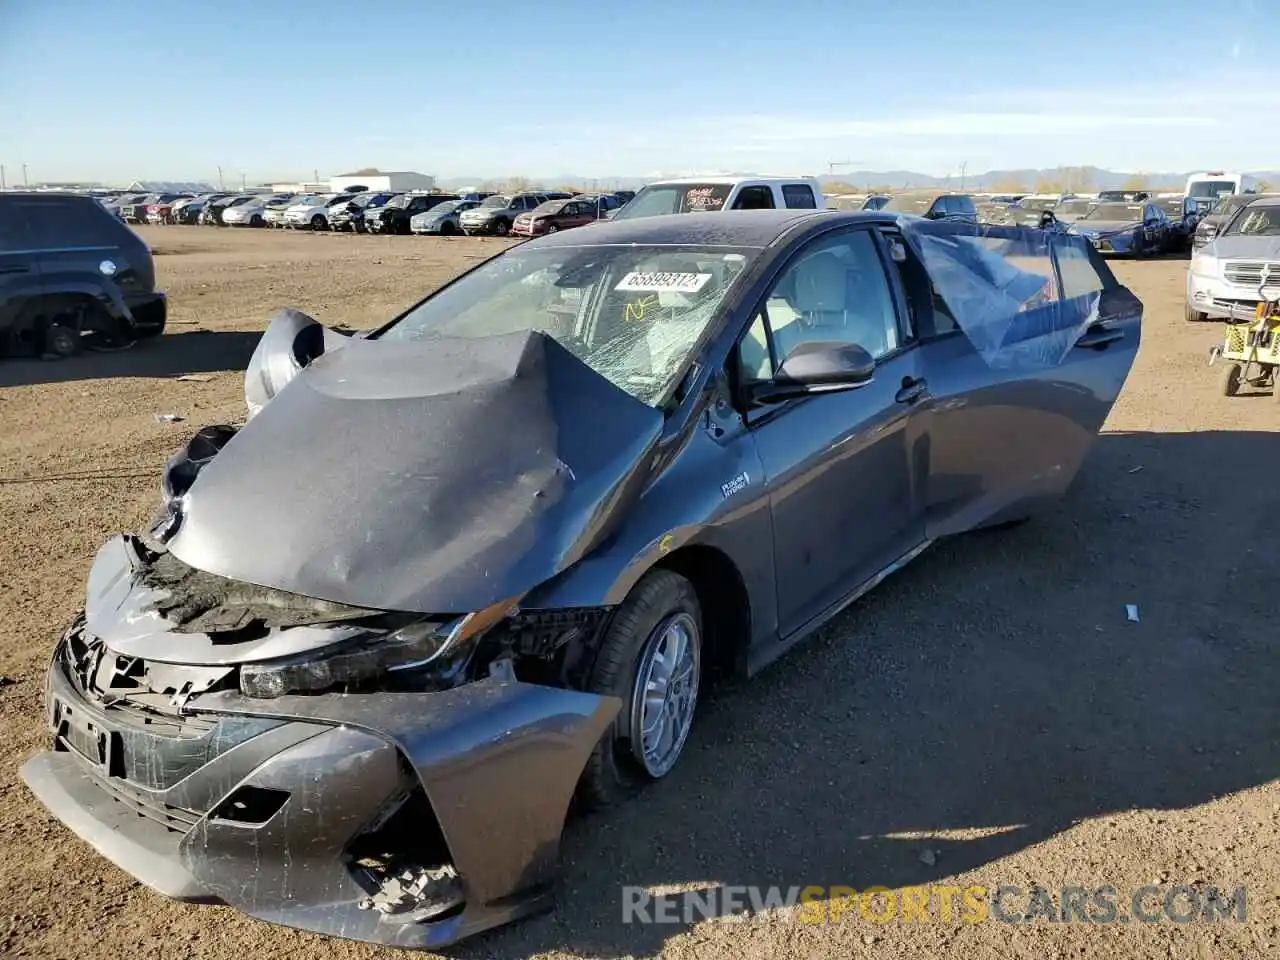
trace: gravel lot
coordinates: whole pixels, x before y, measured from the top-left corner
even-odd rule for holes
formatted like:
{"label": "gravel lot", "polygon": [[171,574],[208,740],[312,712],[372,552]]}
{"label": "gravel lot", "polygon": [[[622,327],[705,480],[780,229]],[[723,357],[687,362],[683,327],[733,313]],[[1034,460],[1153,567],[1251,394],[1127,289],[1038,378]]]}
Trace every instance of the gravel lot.
{"label": "gravel lot", "polygon": [[[688,957],[1243,958],[1280,957],[1280,634],[1273,616],[1280,573],[1280,407],[1268,396],[1222,397],[1204,359],[1221,328],[1182,320],[1183,260],[1117,264],[1116,270],[1148,306],[1143,346],[1124,393],[1069,499],[1054,513],[1016,530],[943,542],[851,609],[817,639],[746,686],[713,691],[676,774],[622,811],[570,824],[559,910],[455,948],[454,957]],[[367,958],[395,953],[272,927],[219,908],[173,904],[137,885],[45,814],[16,776],[19,762],[44,743],[39,692],[51,642],[79,604],[89,563],[101,541],[151,514],[162,462],[196,427],[240,415],[243,366],[266,320],[276,307],[295,304],[326,322],[368,327],[507,242],[503,240],[357,237],[172,227],[144,229],[172,304],[172,326],[162,338],[125,353],[54,362],[0,362],[0,772],[0,956],[76,958]],[[1116,885],[1121,898],[1146,883],[1248,887],[1248,921],[1138,924],[870,923],[851,911],[839,924],[791,924],[775,915],[735,922],[640,926],[622,924],[622,884],[693,890],[716,884],[792,885]],[[1127,603],[1139,605],[1141,622],[1126,621]],[[176,381],[188,373],[210,374],[208,382]]]}

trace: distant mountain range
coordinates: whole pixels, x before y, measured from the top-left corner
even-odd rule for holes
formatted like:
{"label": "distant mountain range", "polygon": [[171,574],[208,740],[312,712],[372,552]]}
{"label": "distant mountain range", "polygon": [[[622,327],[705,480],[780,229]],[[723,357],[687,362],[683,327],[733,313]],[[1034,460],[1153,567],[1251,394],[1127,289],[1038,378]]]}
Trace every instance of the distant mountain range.
{"label": "distant mountain range", "polygon": [[[1140,176],[1149,186],[1181,187],[1191,172],[1154,171],[1137,173],[1110,170],[1091,166],[1073,167],[1008,169],[966,174],[962,182],[959,176],[939,177],[908,170],[859,170],[817,175],[818,182],[850,184],[862,189],[887,186],[895,189],[941,187],[979,191],[1013,189],[1014,185],[1027,190],[1034,189],[1038,182],[1063,183],[1068,180],[1074,189],[1115,189]],[[648,182],[670,176],[691,176],[687,173],[669,174],[663,173],[641,178],[625,176],[590,178],[572,174],[536,177],[484,178],[449,177],[438,180],[440,188],[451,189],[523,179],[532,185],[551,187],[562,186],[577,189],[636,189]],[[1261,180],[1280,187],[1280,171],[1245,171]],[[753,176],[753,173],[717,173],[722,176]]]}

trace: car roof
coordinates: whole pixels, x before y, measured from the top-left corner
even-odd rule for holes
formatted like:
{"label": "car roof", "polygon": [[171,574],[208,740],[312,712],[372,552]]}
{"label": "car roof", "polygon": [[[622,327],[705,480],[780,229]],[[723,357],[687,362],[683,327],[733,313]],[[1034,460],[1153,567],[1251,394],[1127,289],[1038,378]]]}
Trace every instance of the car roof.
{"label": "car roof", "polygon": [[876,212],[800,209],[767,210],[672,214],[598,222],[588,228],[551,234],[530,242],[542,247],[557,246],[573,247],[603,245],[710,245],[756,247],[768,246],[793,227],[805,221],[841,223],[872,222],[895,223],[895,215]]}
{"label": "car roof", "polygon": [[1248,206],[1280,206],[1280,195],[1263,195],[1246,201]]}

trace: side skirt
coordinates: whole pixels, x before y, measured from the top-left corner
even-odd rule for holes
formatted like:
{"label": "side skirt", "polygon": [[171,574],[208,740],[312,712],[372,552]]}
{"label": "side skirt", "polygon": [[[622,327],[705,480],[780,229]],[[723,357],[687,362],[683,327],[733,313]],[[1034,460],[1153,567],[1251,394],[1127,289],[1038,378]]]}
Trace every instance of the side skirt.
{"label": "side skirt", "polygon": [[776,642],[752,651],[747,666],[747,675],[752,676],[815,633],[831,620],[891,575],[904,567],[934,543],[935,539],[926,539],[881,570],[860,584],[852,591],[788,635]]}

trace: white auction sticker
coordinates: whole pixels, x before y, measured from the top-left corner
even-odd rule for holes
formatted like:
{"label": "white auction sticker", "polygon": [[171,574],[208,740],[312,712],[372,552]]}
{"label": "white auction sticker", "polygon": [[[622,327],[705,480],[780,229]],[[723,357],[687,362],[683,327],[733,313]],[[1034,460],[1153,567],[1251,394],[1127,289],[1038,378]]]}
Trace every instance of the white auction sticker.
{"label": "white auction sticker", "polygon": [[668,272],[630,272],[613,288],[618,291],[687,293],[697,293],[712,278],[712,274],[700,273]]}

